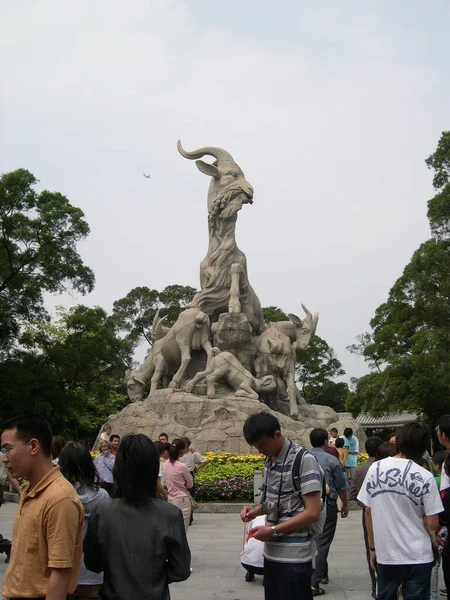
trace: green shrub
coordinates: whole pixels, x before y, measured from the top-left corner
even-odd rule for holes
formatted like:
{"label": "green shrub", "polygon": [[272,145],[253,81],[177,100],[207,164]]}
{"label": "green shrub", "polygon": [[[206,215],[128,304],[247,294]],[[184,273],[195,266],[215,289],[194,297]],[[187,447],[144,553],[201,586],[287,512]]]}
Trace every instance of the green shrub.
{"label": "green shrub", "polygon": [[263,461],[261,456],[251,455],[242,456],[226,453],[219,455],[208,453],[204,456],[211,462],[197,474],[195,479],[196,497],[197,501],[220,501],[253,502],[253,478],[254,470],[263,470]]}

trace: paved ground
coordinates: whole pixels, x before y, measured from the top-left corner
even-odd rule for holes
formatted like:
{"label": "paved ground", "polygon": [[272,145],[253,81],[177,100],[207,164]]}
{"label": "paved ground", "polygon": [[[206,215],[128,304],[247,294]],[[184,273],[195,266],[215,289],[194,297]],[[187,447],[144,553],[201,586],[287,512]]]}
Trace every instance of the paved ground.
{"label": "paved ground", "polygon": [[[196,513],[194,523],[189,529],[188,537],[193,557],[193,573],[188,581],[171,585],[171,600],[263,600],[262,577],[256,577],[254,582],[246,583],[244,579],[245,571],[240,565],[239,559],[243,536],[243,526],[238,515],[228,514],[221,515]],[[347,519],[339,520],[337,532],[330,555],[330,584],[326,587],[329,600],[370,600],[370,581],[365,560],[360,511],[351,511]],[[11,539],[12,524],[17,508],[17,504],[7,503],[0,507],[0,533]],[[0,583],[7,566],[4,562],[4,555],[0,555]]]}

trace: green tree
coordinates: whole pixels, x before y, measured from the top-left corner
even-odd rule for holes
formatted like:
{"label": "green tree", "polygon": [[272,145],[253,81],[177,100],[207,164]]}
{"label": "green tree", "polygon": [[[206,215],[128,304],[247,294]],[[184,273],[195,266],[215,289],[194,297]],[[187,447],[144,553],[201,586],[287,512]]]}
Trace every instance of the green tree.
{"label": "green tree", "polygon": [[279,307],[272,306],[262,308],[264,320],[267,324],[271,322],[284,321],[288,321],[289,319],[287,315]]}
{"label": "green tree", "polygon": [[141,341],[145,341],[151,345],[151,328],[155,314],[158,308],[159,302],[159,293],[155,290],[145,287],[135,287],[123,298],[114,302],[113,307],[113,318],[118,327],[127,333],[127,340],[136,347]]}
{"label": "green tree", "polygon": [[[296,355],[297,360],[296,365],[296,379],[302,395],[308,403],[326,404],[325,397],[340,409],[343,408],[342,397],[344,386],[334,383],[332,379],[346,374],[333,349],[328,344],[325,340],[315,334],[311,340],[310,347],[306,350],[297,350]],[[348,387],[345,383],[346,388],[345,393],[348,393]]]}
{"label": "green tree", "polygon": [[135,347],[144,341],[151,345],[151,328],[157,310],[160,309],[160,317],[166,316],[164,324],[171,327],[196,293],[195,288],[189,286],[169,285],[162,292],[146,287],[134,288],[123,298],[114,302],[112,318],[117,326],[126,333],[126,339]]}
{"label": "green tree", "polygon": [[450,403],[450,364],[448,360],[450,352],[450,132],[443,132],[436,151],[426,160],[427,166],[435,171],[433,183],[438,193],[428,202],[428,213],[432,236],[416,250],[411,260],[390,291],[387,301],[378,307],[370,323],[372,330],[365,347],[357,349],[371,365],[375,356],[380,372],[367,375],[357,382],[355,393],[348,405],[355,411],[367,411],[375,414],[389,411],[410,409],[423,415],[431,423],[447,410]]}
{"label": "green tree", "polygon": [[0,354],[4,357],[10,353],[20,333],[22,322],[28,323],[48,318],[43,302],[43,292],[58,293],[72,289],[82,293],[90,292],[94,285],[94,274],[83,262],[77,251],[77,244],[89,234],[89,228],[80,209],[71,205],[66,197],[59,193],[46,191],[37,194],[34,188],[37,182],[36,178],[24,168],[0,176]]}
{"label": "green tree", "polygon": [[89,308],[79,305],[69,310],[59,308],[57,322],[38,321],[29,326],[23,333],[20,339],[21,349],[6,361],[0,373],[1,400],[0,405],[0,416],[4,416],[37,410],[47,417],[56,431],[72,436],[81,437],[95,435],[99,425],[105,421],[109,414],[117,412],[125,406],[127,401],[123,386],[124,372],[132,363],[131,344],[120,338],[118,328],[100,307]]}

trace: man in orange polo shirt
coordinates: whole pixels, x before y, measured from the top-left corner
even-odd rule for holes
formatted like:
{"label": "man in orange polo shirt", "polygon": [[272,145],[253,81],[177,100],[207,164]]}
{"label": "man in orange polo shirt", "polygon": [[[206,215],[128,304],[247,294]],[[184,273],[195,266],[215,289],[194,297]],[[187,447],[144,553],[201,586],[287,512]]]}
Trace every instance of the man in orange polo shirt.
{"label": "man in orange polo shirt", "polygon": [[52,433],[48,422],[39,416],[25,416],[11,419],[3,425],[1,440],[1,458],[11,476],[26,478],[30,483],[22,494],[13,530],[11,559],[3,581],[2,596],[3,600],[26,598],[53,600],[66,600],[67,594],[75,591],[82,557],[82,531],[84,512],[74,488],[62,475],[58,466],[53,466],[51,454]]}

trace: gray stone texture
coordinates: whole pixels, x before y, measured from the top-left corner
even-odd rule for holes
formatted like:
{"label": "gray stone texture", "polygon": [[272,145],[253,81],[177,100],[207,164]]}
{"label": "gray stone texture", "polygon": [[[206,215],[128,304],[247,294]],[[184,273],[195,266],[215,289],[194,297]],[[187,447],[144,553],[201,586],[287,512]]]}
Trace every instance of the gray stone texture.
{"label": "gray stone texture", "polygon": [[[223,451],[244,454],[255,451],[245,442],[242,432],[244,422],[248,415],[259,410],[266,410],[276,415],[280,422],[283,433],[294,441],[309,446],[309,433],[312,428],[319,427],[329,428],[333,424],[342,428],[335,412],[329,407],[305,404],[299,407],[301,417],[296,421],[284,414],[272,411],[264,404],[256,400],[238,399],[232,394],[226,394],[214,399],[209,399],[204,396],[198,396],[173,389],[162,389],[154,392],[149,398],[128,405],[119,413],[110,417],[108,421],[112,426],[113,432],[122,436],[128,433],[146,433],[152,440],[157,440],[160,432],[167,432],[170,440],[176,437],[186,436],[195,441],[195,447],[203,452],[208,451],[219,453]],[[355,433],[360,439],[365,440],[364,431],[351,421]]]}

